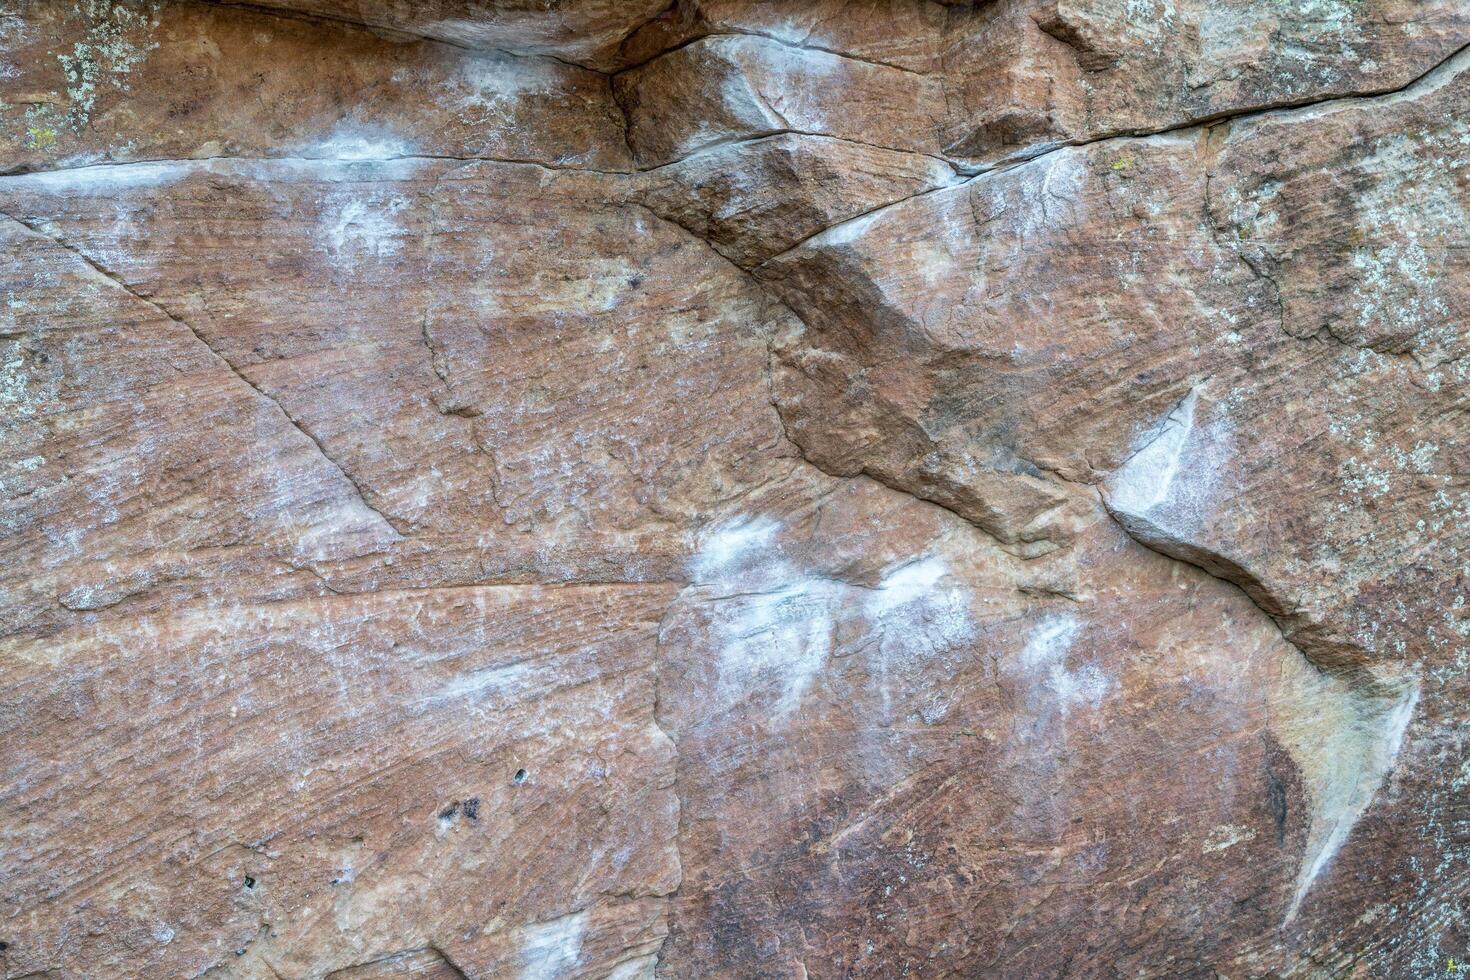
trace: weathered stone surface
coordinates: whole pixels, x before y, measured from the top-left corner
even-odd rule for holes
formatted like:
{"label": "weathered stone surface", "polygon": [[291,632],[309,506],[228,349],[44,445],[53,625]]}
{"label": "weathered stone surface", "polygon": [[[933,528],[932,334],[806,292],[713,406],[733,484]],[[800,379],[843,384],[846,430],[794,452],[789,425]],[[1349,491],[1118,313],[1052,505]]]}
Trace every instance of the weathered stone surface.
{"label": "weathered stone surface", "polygon": [[930,152],[938,151],[942,94],[929,77],[911,71],[853,59],[760,36],[736,35],[704,37],[614,77],[615,91],[629,118],[628,139],[640,164],[664,164],[693,152],[736,140],[787,132],[827,135],[891,149]]}
{"label": "weathered stone surface", "polygon": [[[295,161],[214,161],[84,169],[12,178],[0,192],[0,207],[72,249],[37,240],[105,297],[163,322],[211,373],[200,381],[237,392],[253,412],[275,423],[288,448],[344,487],[370,529],[371,581],[421,585],[503,579],[668,579],[686,527],[780,445],[780,426],[767,401],[763,338],[739,325],[771,315],[769,300],[703,244],[637,208],[610,202],[579,175],[488,163]],[[72,369],[70,355],[111,364],[111,335],[98,331],[104,349],[35,329],[8,342],[22,359],[12,370],[22,424],[45,441],[47,405],[66,401],[48,387]],[[273,578],[281,563],[312,570],[330,587],[345,570],[312,562],[346,557],[333,543],[357,530],[329,522],[321,534],[274,542],[245,526],[226,529],[206,510],[197,532],[174,545],[260,551]],[[114,536],[142,591],[169,564],[152,539],[118,531],[115,513],[100,533]],[[83,492],[66,476],[66,461],[52,457],[23,474],[28,486],[55,489],[25,501],[69,511],[66,495]],[[56,568],[58,593],[92,587],[97,551],[52,550],[37,555]],[[120,423],[150,428],[177,415],[122,401]],[[171,477],[175,487],[221,478],[207,455]],[[23,325],[57,315],[28,294],[12,312]],[[168,467],[156,441],[144,443],[140,467],[149,474]],[[598,379],[626,375],[669,395],[654,402],[637,385],[603,384]],[[154,520],[148,495],[130,495],[116,505]],[[240,491],[239,502],[263,498],[272,510],[285,505],[277,494]],[[227,478],[207,505],[233,505]],[[225,208],[258,216],[244,225],[220,218]],[[571,240],[602,243],[594,252],[554,247]],[[721,392],[748,407],[733,413],[716,398]],[[266,458],[261,479],[282,480]],[[570,398],[582,406],[575,417],[562,408]],[[206,426],[213,411],[190,405]],[[538,356],[514,363],[529,345]],[[14,569],[34,578],[35,564]],[[689,424],[702,411],[710,424]]]}
{"label": "weathered stone surface", "polygon": [[999,0],[989,3],[819,2],[804,4],[730,0],[687,5],[650,23],[623,47],[634,68],[616,76],[621,97],[632,108],[634,148],[652,158],[665,158],[680,145],[792,129],[865,139],[878,145],[940,153],[974,169],[1032,155],[1060,143],[1078,143],[1121,134],[1162,131],[1210,118],[1349,95],[1393,91],[1413,81],[1465,43],[1470,13],[1456,0],[1215,4],[1200,2],[1123,3],[1062,0]]}
{"label": "weathered stone surface", "polygon": [[[544,944],[544,929],[576,934],[580,957],[612,966],[635,934],[650,953],[657,949],[663,904],[651,900],[679,883],[671,744],[652,722],[653,630],[671,590],[636,586],[563,589],[434,589],[146,616],[100,634],[86,627],[44,643],[6,642],[7,802],[5,897],[8,928],[22,932],[6,954],[9,973],[51,968],[77,975],[193,975],[255,959],[279,973],[311,975],[429,944],[491,976],[501,963],[556,961],[568,940]],[[58,745],[54,725],[70,734]]]}
{"label": "weathered stone surface", "polygon": [[[442,46],[393,43],[360,28],[194,4],[139,7],[17,0],[3,57],[8,90],[0,110],[0,151],[7,170],[113,161],[234,156],[341,158],[418,155],[512,159],[609,169],[628,167],[622,120],[606,77],[554,61],[490,54],[472,55]],[[426,89],[438,93],[431,103],[414,101]],[[317,83],[301,84],[308,71]]]}
{"label": "weathered stone surface", "polygon": [[944,51],[933,42],[952,22],[949,13],[940,4],[896,2],[888,0],[812,0],[799,4],[768,0],[703,0],[699,3],[674,4],[668,13],[650,21],[624,43],[621,55],[628,65],[643,64],[661,53],[702,37],[721,35],[751,35],[773,39],[791,47],[834,53],[858,60],[929,74],[939,67]]}
{"label": "weathered stone surface", "polygon": [[[670,7],[667,0],[265,0],[250,5],[377,29],[389,40],[431,39],[473,49],[488,49],[549,57],[604,68],[616,61],[621,42]],[[204,0],[226,6],[231,0]]]}
{"label": "weathered stone surface", "polygon": [[892,151],[836,138],[788,133],[715,148],[650,171],[637,198],[656,213],[690,230],[743,268],[752,268],[831,226],[911,196],[958,182],[956,173],[945,161],[918,154]]}
{"label": "weathered stone surface", "polygon": [[[1391,616],[1365,594],[1440,608],[1454,597],[1426,595],[1426,581],[1380,590],[1375,582],[1439,567],[1432,580],[1452,584],[1458,548],[1417,522],[1451,523],[1460,480],[1454,427],[1462,395],[1463,204],[1467,167],[1455,105],[1465,105],[1469,75],[1460,57],[1402,95],[1263,116],[1241,125],[1071,149],[835,227],[760,269],[808,325],[788,347],[778,386],[789,430],[818,464],[838,472],[864,471],[955,508],[993,531],[987,485],[1008,477],[995,498],[1054,473],[1067,482],[1098,483],[1112,473],[1108,504],[1149,541],[1238,580],[1269,609],[1330,647],[1334,660],[1396,642],[1370,635],[1395,620],[1418,624],[1428,612]],[[1390,481],[1400,478],[1423,489],[1389,496]],[[1331,578],[1323,574],[1324,545],[1334,556]],[[1329,180],[1343,189],[1321,203]]]}
{"label": "weathered stone surface", "polygon": [[264,4],[0,0],[0,908],[3,977],[449,978],[1271,976],[1430,977],[1470,954],[1466,894],[1470,631],[1464,592],[1470,513],[1465,427],[1470,183],[1470,10],[1453,0],[1114,4],[1076,0],[706,0],[671,3],[273,0]]}
{"label": "weathered stone surface", "polygon": [[[1054,975],[1075,952],[1047,939],[1062,927],[1090,934],[1091,954],[1121,970],[1154,962],[1133,953],[1148,933],[1169,935],[1171,954],[1186,960],[1224,955],[1235,931],[1250,935],[1291,890],[1290,870],[1248,858],[1305,835],[1297,791],[1280,820],[1271,814],[1269,786],[1286,759],[1270,720],[1276,677],[1305,669],[1300,658],[1238,593],[1178,565],[1143,555],[1116,532],[1097,538],[1098,554],[1077,557],[1072,586],[1087,604],[1022,591],[1036,571],[938,512],[901,502],[877,485],[858,480],[820,503],[713,526],[663,633],[662,723],[680,745],[684,877],[665,963],[673,975],[903,974]],[[1201,787],[1190,771],[1156,763],[1177,751],[1228,760],[1226,781]],[[1140,761],[1125,777],[1107,763],[1122,754]],[[1178,860],[1194,866],[1188,879],[1161,871]],[[1228,658],[1215,640],[1221,632],[1237,641]],[[1139,881],[1148,881],[1146,904],[1137,903]]]}
{"label": "weathered stone surface", "polygon": [[1152,0],[1118,3],[1102,0],[999,0],[961,18],[958,37],[945,60],[955,106],[949,146],[957,156],[985,159],[1031,152],[1055,142],[1079,142],[1122,133],[1157,131],[1212,117],[1354,94],[1390,91],[1408,84],[1465,44],[1470,12],[1456,0],[1218,4],[1196,0]]}

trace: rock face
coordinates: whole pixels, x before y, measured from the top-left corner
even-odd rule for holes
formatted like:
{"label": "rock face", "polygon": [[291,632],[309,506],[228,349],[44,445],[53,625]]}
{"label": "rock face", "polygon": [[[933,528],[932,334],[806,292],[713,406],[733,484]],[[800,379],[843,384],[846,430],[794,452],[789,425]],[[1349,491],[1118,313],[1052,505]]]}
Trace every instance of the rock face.
{"label": "rock face", "polygon": [[0,876],[0,976],[347,978],[1429,977],[1470,959],[1470,437],[1470,7],[1460,0],[679,0],[270,0],[266,3],[0,0]]}

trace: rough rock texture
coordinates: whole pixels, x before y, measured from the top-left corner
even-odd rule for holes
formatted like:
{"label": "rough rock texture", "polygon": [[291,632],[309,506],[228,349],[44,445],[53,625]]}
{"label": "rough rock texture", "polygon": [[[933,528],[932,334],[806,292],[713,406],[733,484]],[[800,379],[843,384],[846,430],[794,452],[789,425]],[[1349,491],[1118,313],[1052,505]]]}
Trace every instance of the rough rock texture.
{"label": "rough rock texture", "polygon": [[1460,0],[432,0],[0,0],[0,941],[0,977],[278,978],[1431,977],[1470,959],[1470,437],[1470,6]]}

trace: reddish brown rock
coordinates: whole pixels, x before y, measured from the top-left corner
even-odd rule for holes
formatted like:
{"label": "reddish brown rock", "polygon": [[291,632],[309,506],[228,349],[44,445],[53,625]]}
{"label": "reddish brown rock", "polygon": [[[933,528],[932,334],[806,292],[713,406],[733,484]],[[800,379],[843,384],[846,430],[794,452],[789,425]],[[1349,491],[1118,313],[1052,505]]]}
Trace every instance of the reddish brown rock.
{"label": "reddish brown rock", "polygon": [[[1446,429],[1463,389],[1454,368],[1461,340],[1452,311],[1463,307],[1456,211],[1465,165],[1441,148],[1458,144],[1458,124],[1445,106],[1465,102],[1459,58],[1403,95],[1261,117],[1245,125],[1069,149],[835,227],[760,269],[807,323],[790,345],[778,387],[789,430],[818,464],[837,472],[867,471],[991,526],[988,481],[1026,487],[1049,474],[1092,485],[1113,472],[1109,502],[1136,533],[1244,584],[1272,612],[1338,650],[1321,655],[1356,660],[1347,647],[1376,648],[1374,613],[1331,626],[1323,602],[1350,603],[1361,588],[1320,574],[1321,543],[1370,578],[1439,563],[1439,579],[1456,565],[1456,545],[1425,534],[1415,522],[1437,517],[1406,497],[1384,501],[1392,469],[1421,484],[1449,521],[1459,466],[1437,467],[1432,456],[1457,453]],[[1273,528],[1295,527],[1305,551],[1293,562]],[[1317,203],[1328,175],[1341,175],[1344,191],[1326,210]],[[1265,174],[1296,175],[1304,200],[1279,199],[1284,181]],[[1383,593],[1397,604],[1423,597],[1423,583]],[[1377,111],[1396,120],[1377,140],[1368,128]],[[1367,348],[1373,344],[1416,354],[1395,363]],[[1368,521],[1394,527],[1381,543],[1368,534]]]}
{"label": "reddish brown rock", "polygon": [[[1461,725],[1465,628],[1459,613],[1461,440],[1451,433],[1464,395],[1456,364],[1460,234],[1454,214],[1465,181],[1453,105],[1464,103],[1462,56],[1400,95],[1264,116],[1232,127],[1056,151],[1021,167],[927,195],[832,229],[760,269],[807,323],[783,348],[777,404],[805,454],[833,472],[861,470],[950,507],[1005,538],[990,512],[1016,513],[1005,489],[1055,479],[1058,488],[1098,483],[1111,514],[1144,543],[1242,585],[1315,662],[1347,685],[1345,706],[1299,727],[1297,762],[1318,816],[1286,917],[1293,924],[1303,908],[1350,905],[1358,891],[1318,890],[1350,868],[1382,890],[1395,878],[1382,859],[1405,843],[1368,844],[1373,828],[1351,831],[1360,850],[1338,854],[1390,759],[1411,802],[1399,819],[1435,842],[1417,861],[1448,867],[1463,846],[1432,830],[1451,818],[1453,795],[1436,782],[1444,735]],[[1332,180],[1343,189],[1322,207],[1322,186]],[[1412,355],[1386,357],[1366,347],[1374,343]],[[1300,197],[1282,196],[1295,179]]]}
{"label": "reddish brown rock", "polygon": [[1392,91],[1413,81],[1466,43],[1470,14],[1455,0],[1423,3],[1410,0],[1343,2],[1218,4],[1193,0],[1149,0],[1121,3],[1092,0],[1000,0],[960,15],[950,32],[954,40],[945,58],[952,113],[947,150],[955,156],[983,161],[1034,153],[1056,143],[1076,143],[1125,133],[1155,132],[1215,117],[1348,95]]}
{"label": "reddish brown rock", "polygon": [[775,0],[702,0],[697,3],[674,4],[668,12],[648,23],[626,41],[621,53],[628,66],[642,64],[662,53],[701,37],[743,34],[769,38],[790,46],[840,54],[854,59],[926,74],[939,69],[944,51],[933,42],[952,23],[952,15],[939,4],[899,2],[888,0],[811,0],[798,4]]}
{"label": "reddish brown rock", "polygon": [[629,118],[628,141],[640,163],[651,166],[667,163],[699,150],[738,140],[786,132],[826,135],[895,150],[937,152],[943,96],[932,79],[912,71],[854,59],[761,36],[733,35],[702,38],[616,76],[613,87]]}
{"label": "reddish brown rock", "polygon": [[[763,338],[736,325],[773,315],[768,299],[706,246],[639,208],[614,203],[583,178],[534,168],[408,160],[173,163],[94,168],[13,178],[0,191],[0,206],[51,237],[51,253],[105,287],[105,297],[160,320],[258,411],[280,420],[283,438],[351,490],[352,503],[377,530],[372,581],[424,585],[450,580],[669,578],[665,555],[684,551],[683,532],[710,503],[733,492],[780,442],[779,424],[767,401]],[[330,584],[344,569],[312,564],[333,553],[324,543],[225,535],[206,517],[194,546],[263,546],[272,564],[312,568]],[[66,365],[39,331],[14,341],[45,369],[16,368],[17,399],[27,406]],[[45,557],[64,564],[53,587],[62,595],[95,578],[86,558],[63,550]],[[116,559],[157,561],[152,540],[123,534]],[[558,249],[561,265],[548,265],[543,249],[571,240],[603,242],[595,253]],[[599,384],[599,378],[634,376],[670,397],[651,403],[637,386]],[[14,314],[28,324],[45,314],[26,293]],[[720,390],[749,408],[734,415],[714,399]],[[225,207],[257,216],[244,225],[220,220]],[[580,418],[553,409],[571,397],[583,406]],[[539,353],[516,368],[511,355],[528,344]],[[709,426],[685,424],[699,411],[712,413]],[[150,473],[160,462],[151,443],[143,458]],[[67,353],[107,356],[74,342]],[[192,465],[207,473],[217,465],[207,456]],[[144,584],[165,571],[134,571]],[[345,398],[357,406],[349,417],[338,411]],[[146,514],[148,497],[127,502]],[[30,473],[32,486],[54,471]],[[29,423],[44,440],[43,421]]]}
{"label": "reddish brown rock", "polygon": [[[671,745],[652,720],[653,629],[672,590],[633,588],[427,590],[148,615],[99,634],[88,627],[40,644],[7,641],[4,716],[8,719],[6,861],[7,972],[52,969],[79,975],[235,973],[238,964],[257,963],[279,974],[317,974],[428,945],[485,976],[570,956],[610,967],[632,951],[657,951],[663,903],[651,900],[679,885]],[[63,745],[52,741],[53,725],[70,732]]]}
{"label": "reddish brown rock", "polygon": [[[399,43],[425,38],[464,47],[543,56],[604,68],[616,61],[621,42],[669,8],[668,0],[265,0],[251,5],[338,23],[364,25]],[[227,6],[230,0],[203,0]]]}
{"label": "reddish brown rock", "polygon": [[696,3],[16,2],[0,15],[0,598],[0,976],[19,977],[473,978],[1230,976],[1430,976],[1466,954],[1467,760],[1465,333],[1467,22],[1460,4],[1385,0],[1296,4],[711,0]]}
{"label": "reddish brown rock", "polygon": [[831,226],[906,198],[958,182],[956,172],[942,160],[920,154],[891,151],[840,139],[789,133],[713,148],[649,172],[637,198],[656,213],[688,229],[743,268],[751,268]]}
{"label": "reddish brown rock", "polygon": [[[19,4],[14,37],[3,53],[7,91],[0,110],[0,169],[41,169],[109,161],[213,157],[372,158],[386,156],[488,157],[607,169],[628,167],[622,120],[606,77],[550,60],[467,52],[447,45],[393,43],[360,28],[196,4],[152,7],[90,3],[73,5],[26,1]],[[414,101],[426,89],[438,93],[430,103]],[[302,85],[307,70],[320,84]]]}

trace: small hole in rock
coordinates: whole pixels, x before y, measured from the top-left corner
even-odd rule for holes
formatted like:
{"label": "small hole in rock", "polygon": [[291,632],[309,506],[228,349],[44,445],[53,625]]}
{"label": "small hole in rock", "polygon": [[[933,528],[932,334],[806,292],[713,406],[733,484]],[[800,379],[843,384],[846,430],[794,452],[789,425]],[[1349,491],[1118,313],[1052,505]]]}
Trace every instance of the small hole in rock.
{"label": "small hole in rock", "polygon": [[256,879],[250,876],[244,876],[244,887],[248,889],[253,889],[256,884]]}
{"label": "small hole in rock", "polygon": [[517,784],[521,784],[525,782],[528,777],[528,772],[524,769],[518,769],[513,777],[513,781]]}
{"label": "small hole in rock", "polygon": [[480,801],[478,797],[473,797],[466,800],[463,805],[463,813],[470,821],[478,821],[478,817]]}
{"label": "small hole in rock", "polygon": [[4,941],[0,941],[0,952],[7,951],[9,947],[9,943]]}

